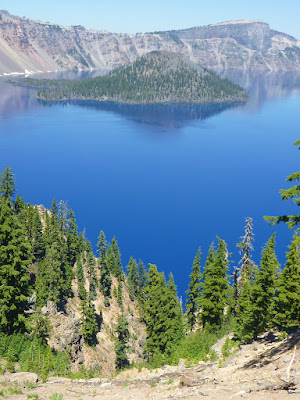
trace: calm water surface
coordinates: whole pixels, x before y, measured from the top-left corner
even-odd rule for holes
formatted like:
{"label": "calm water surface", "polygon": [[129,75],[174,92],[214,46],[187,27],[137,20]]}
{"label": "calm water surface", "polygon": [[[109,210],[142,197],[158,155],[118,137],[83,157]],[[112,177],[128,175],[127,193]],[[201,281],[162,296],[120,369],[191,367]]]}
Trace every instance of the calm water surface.
{"label": "calm water surface", "polygon": [[[86,234],[95,247],[99,233],[102,228],[110,241],[114,234],[119,242],[124,267],[131,255],[148,263],[154,263],[168,275],[172,270],[180,293],[183,297],[188,284],[191,267],[198,245],[202,248],[202,266],[205,260],[209,244],[219,236],[227,241],[235,266],[239,260],[236,244],[243,233],[245,217],[250,216],[254,218],[255,246],[254,260],[258,263],[261,249],[274,230],[263,221],[263,215],[277,215],[288,212],[298,212],[297,208],[282,201],[278,193],[280,188],[289,187],[284,181],[287,175],[299,169],[299,151],[291,144],[300,138],[300,74],[270,74],[232,73],[228,70],[227,75],[244,86],[251,94],[247,105],[166,105],[132,106],[109,103],[83,102],[52,104],[38,102],[32,95],[34,90],[9,86],[0,80],[0,170],[8,164],[12,167],[16,177],[18,192],[24,197],[25,201],[50,207],[53,198],[65,200],[75,212],[80,230],[86,227]],[[286,250],[292,235],[286,226],[277,226],[277,252],[280,262],[284,263]]]}

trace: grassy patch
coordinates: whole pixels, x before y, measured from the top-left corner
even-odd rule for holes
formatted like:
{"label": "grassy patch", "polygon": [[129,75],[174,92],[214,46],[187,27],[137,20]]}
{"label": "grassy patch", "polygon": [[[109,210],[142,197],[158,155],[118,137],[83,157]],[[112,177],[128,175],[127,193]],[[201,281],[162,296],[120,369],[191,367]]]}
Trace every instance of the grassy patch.
{"label": "grassy patch", "polygon": [[62,394],[54,393],[48,398],[51,400],[63,400],[63,396]]}
{"label": "grassy patch", "polygon": [[27,380],[26,384],[26,388],[29,389],[33,389],[37,387],[37,384],[33,382],[28,382]]}
{"label": "grassy patch", "polygon": [[13,394],[22,394],[22,390],[19,388],[8,388],[7,391],[8,393]]}

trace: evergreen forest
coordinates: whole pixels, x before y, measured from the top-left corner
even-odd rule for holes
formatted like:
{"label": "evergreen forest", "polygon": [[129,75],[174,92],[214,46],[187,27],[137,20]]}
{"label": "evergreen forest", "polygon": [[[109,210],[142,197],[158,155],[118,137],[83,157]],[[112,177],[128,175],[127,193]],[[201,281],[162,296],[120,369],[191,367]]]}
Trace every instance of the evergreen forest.
{"label": "evergreen forest", "polygon": [[[52,304],[61,313],[65,312],[68,300],[75,297],[79,299],[81,316],[80,327],[85,346],[93,348],[98,344],[97,336],[102,326],[96,316],[95,301],[100,295],[104,302],[103,315],[111,306],[112,298],[116,299],[118,306],[117,324],[113,332],[115,345],[115,368],[119,371],[132,365],[129,355],[130,325],[130,307],[138,307],[140,322],[145,326],[146,334],[142,364],[149,367],[156,367],[167,363],[176,365],[181,357],[193,362],[214,358],[210,347],[227,332],[234,332],[232,344],[250,343],[267,331],[294,332],[300,325],[300,239],[297,229],[293,233],[284,266],[280,266],[276,256],[276,237],[274,233],[268,238],[262,251],[259,266],[251,259],[254,246],[254,230],[252,217],[245,220],[245,230],[238,245],[240,257],[237,268],[230,268],[231,256],[225,240],[218,237],[212,242],[205,260],[200,246],[197,250],[191,267],[190,282],[186,292],[186,304],[182,305],[178,297],[173,275],[166,277],[153,263],[147,266],[131,257],[125,270],[122,265],[121,254],[116,237],[108,243],[104,232],[100,229],[96,255],[84,232],[79,233],[74,213],[65,202],[53,200],[50,210],[26,203],[16,191],[15,178],[12,170],[8,165],[0,175],[0,358],[6,361],[0,365],[0,373],[6,370],[13,371],[17,362],[21,371],[36,371],[44,380],[49,375],[75,376],[72,370],[72,359],[68,351],[57,351],[50,347],[51,325],[47,316],[43,311],[45,306]],[[280,192],[283,200],[292,200],[299,206],[300,172],[295,172],[286,179],[295,186]],[[264,217],[271,224],[286,223],[292,228],[296,228],[300,219],[299,215]],[[80,377],[96,376],[100,369],[81,367]],[[129,304],[124,302],[124,290],[128,292]]]}
{"label": "evergreen forest", "polygon": [[153,52],[141,57],[127,66],[120,67],[103,76],[85,79],[80,81],[33,79],[22,80],[22,84],[41,88],[38,94],[39,98],[51,101],[61,101],[71,99],[80,99],[136,103],[165,103],[169,102],[190,103],[246,101],[247,97],[245,90],[227,79],[222,79],[215,73],[200,67],[182,58],[181,54],[166,52]]}

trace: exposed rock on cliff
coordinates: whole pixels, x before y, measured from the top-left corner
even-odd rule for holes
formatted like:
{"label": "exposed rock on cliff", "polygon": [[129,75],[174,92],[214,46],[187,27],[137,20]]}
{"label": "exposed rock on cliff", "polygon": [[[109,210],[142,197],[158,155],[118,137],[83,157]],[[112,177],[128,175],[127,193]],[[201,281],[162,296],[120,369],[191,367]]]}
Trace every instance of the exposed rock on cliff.
{"label": "exposed rock on cliff", "polygon": [[300,70],[300,42],[288,35],[270,29],[269,25],[261,21],[234,21],[201,27],[179,30],[141,34],[116,34],[103,31],[87,30],[80,26],[65,27],[49,23],[13,16],[5,11],[0,11],[0,74],[17,72],[21,73],[75,69],[112,69],[118,66],[124,65],[135,60],[140,56],[151,51],[159,50],[179,52],[199,65],[209,68],[225,68],[263,70]]}

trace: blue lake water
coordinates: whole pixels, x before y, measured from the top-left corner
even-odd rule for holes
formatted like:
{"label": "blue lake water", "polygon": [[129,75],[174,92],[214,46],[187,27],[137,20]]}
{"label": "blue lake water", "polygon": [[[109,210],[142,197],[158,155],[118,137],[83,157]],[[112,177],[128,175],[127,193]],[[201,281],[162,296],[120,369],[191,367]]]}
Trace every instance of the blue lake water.
{"label": "blue lake water", "polygon": [[184,296],[188,284],[193,260],[199,245],[202,249],[202,266],[205,261],[209,244],[218,236],[226,240],[233,261],[232,266],[238,264],[238,253],[236,245],[244,231],[244,219],[249,216],[254,219],[255,247],[254,259],[258,263],[262,247],[275,229],[277,233],[277,252],[280,262],[284,263],[286,250],[293,233],[285,226],[270,227],[263,220],[263,216],[299,212],[296,206],[282,201],[278,192],[280,188],[290,187],[285,181],[286,176],[299,169],[299,150],[291,144],[300,138],[300,74],[238,74],[229,72],[225,74],[245,86],[251,95],[247,105],[166,105],[132,106],[109,103],[83,102],[52,104],[38,102],[33,96],[35,90],[11,86],[0,80],[0,169],[11,165],[16,177],[17,189],[25,201],[50,207],[53,198],[67,201],[70,208],[74,210],[80,230],[86,227],[86,235],[95,247],[100,230],[104,230],[109,241],[115,235],[119,243],[124,268],[131,255],[148,263],[154,263],[167,274],[173,271],[180,296]]}

